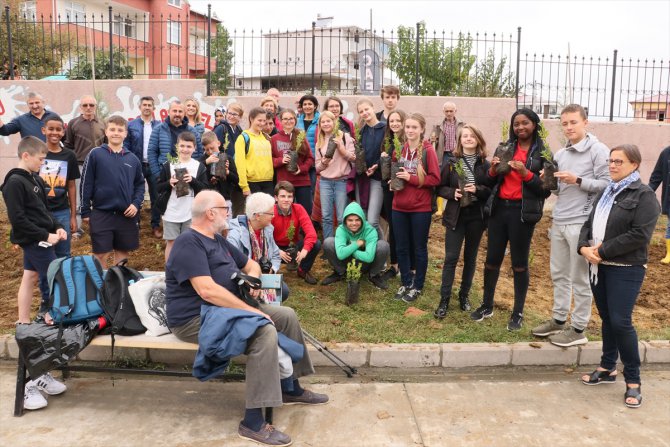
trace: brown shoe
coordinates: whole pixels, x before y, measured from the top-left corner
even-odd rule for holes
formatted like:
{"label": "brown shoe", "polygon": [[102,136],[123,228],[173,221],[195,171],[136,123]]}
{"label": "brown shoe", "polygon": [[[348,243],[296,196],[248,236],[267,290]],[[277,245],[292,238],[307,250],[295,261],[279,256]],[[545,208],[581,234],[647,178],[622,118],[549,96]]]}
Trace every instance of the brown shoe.
{"label": "brown shoe", "polygon": [[293,442],[289,436],[273,427],[271,424],[264,423],[260,430],[256,432],[248,428],[241,423],[240,422],[238,429],[238,434],[240,438],[250,440],[262,445],[273,446],[288,446]]}
{"label": "brown shoe", "polygon": [[158,239],[162,238],[163,234],[163,231],[159,228],[161,227],[154,227],[153,230],[153,236]]}
{"label": "brown shoe", "polygon": [[326,404],[329,400],[328,395],[313,392],[307,389],[305,389],[302,395],[298,396],[294,396],[289,394],[283,393],[282,394],[283,405],[305,404],[308,405],[319,405]]}
{"label": "brown shoe", "polygon": [[318,282],[311,274],[310,272],[306,272],[300,269],[299,268],[297,275],[297,276],[301,278],[308,284],[312,285],[316,285]]}

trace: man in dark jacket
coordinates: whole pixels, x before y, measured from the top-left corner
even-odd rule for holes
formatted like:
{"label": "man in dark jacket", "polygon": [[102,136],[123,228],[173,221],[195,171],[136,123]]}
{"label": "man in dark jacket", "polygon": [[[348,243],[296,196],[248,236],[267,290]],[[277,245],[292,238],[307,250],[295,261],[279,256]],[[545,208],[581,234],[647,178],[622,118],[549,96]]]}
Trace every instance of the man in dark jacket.
{"label": "man in dark jacket", "polygon": [[21,138],[32,136],[46,142],[46,138],[41,130],[48,118],[59,115],[53,112],[45,110],[44,105],[44,100],[40,94],[31,91],[28,96],[27,104],[30,111],[15,118],[9,123],[5,125],[0,119],[0,136],[8,136],[16,133],[20,133]]}
{"label": "man in dark jacket", "polygon": [[649,186],[652,190],[656,191],[660,184],[662,185],[661,194],[662,213],[669,217],[665,235],[666,245],[666,256],[660,261],[664,264],[670,264],[670,146],[667,146],[660,154],[655,167],[650,177]]}
{"label": "man in dark jacket", "polygon": [[154,237],[158,238],[162,238],[162,232],[160,228],[160,213],[153,208],[157,197],[156,186],[156,178],[151,175],[148,158],[148,150],[150,138],[153,130],[161,122],[153,118],[155,108],[153,96],[145,96],[140,99],[140,115],[129,123],[128,128],[128,134],[124,141],[123,145],[124,149],[133,153],[142,163],[142,172],[147,182],[151,206],[151,226]]}
{"label": "man in dark jacket", "polygon": [[173,100],[170,104],[167,118],[161,123],[155,126],[150,137],[147,155],[151,174],[154,178],[158,178],[160,171],[160,166],[167,160],[167,155],[176,156],[176,152],[175,148],[178,135],[184,131],[190,131],[196,135],[196,149],[192,156],[195,159],[199,159],[203,153],[202,145],[199,134],[188,123],[185,113],[184,105],[178,100]]}

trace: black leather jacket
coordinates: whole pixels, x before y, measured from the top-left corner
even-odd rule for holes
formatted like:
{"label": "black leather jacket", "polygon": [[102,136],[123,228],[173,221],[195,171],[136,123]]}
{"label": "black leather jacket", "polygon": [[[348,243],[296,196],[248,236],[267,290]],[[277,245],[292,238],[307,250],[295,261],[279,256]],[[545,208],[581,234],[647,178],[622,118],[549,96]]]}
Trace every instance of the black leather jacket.
{"label": "black leather jacket", "polygon": [[[608,217],[604,239],[598,252],[602,260],[623,264],[638,265],[646,265],[648,258],[648,248],[660,211],[660,206],[655,194],[648,186],[643,184],[638,179],[617,195]],[[590,245],[588,241],[593,239],[592,234],[592,227],[595,210],[603,192],[601,192],[597,197],[589,217],[581,229],[577,250]]]}
{"label": "black leather jacket", "polygon": [[[448,200],[443,215],[442,224],[453,230],[457,224],[461,209],[460,202],[455,200],[454,192],[458,187],[458,176],[454,168],[460,158],[452,157],[442,166],[441,173],[441,181],[436,190],[436,194]],[[479,208],[483,221],[487,221],[487,217],[484,212],[484,207],[491,193],[491,189],[485,184],[488,176],[487,172],[490,167],[490,163],[485,159],[478,158],[476,162],[474,168],[476,190],[475,195],[478,199],[470,206]]]}
{"label": "black leather jacket", "polygon": [[[545,199],[551,194],[551,190],[545,190],[542,186],[542,182],[539,176],[540,171],[543,169],[543,160],[541,154],[543,147],[541,141],[536,141],[531,148],[525,165],[527,169],[533,173],[532,179],[526,182],[522,182],[522,196],[521,221],[527,223],[535,224],[542,218]],[[485,211],[488,216],[493,216],[496,208],[496,202],[499,200],[498,193],[504,179],[504,175],[499,175],[495,177],[491,177],[487,175],[487,184],[492,187],[491,196],[486,204]],[[515,152],[517,149],[517,142],[515,139],[512,143]]]}

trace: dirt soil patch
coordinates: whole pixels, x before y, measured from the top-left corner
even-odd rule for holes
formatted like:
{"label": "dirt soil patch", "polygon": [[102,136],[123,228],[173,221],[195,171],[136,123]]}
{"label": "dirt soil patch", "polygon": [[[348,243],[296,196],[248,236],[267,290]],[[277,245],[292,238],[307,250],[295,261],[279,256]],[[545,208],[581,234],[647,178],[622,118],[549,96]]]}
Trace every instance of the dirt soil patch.
{"label": "dirt soil patch", "polygon": [[[664,266],[658,262],[665,254],[664,231],[667,219],[663,216],[659,221],[650,246],[648,271],[634,313],[634,321],[637,328],[655,331],[667,328],[670,320],[670,266]],[[2,235],[0,265],[0,334],[12,331],[18,314],[16,298],[22,275],[22,251],[9,242],[9,224],[4,204],[0,200],[0,230]],[[530,265],[531,271],[530,287],[526,303],[527,310],[540,315],[550,316],[553,300],[553,290],[549,270],[550,242],[547,235],[552,221],[546,215],[537,226],[532,244]],[[139,270],[162,270],[164,266],[163,258],[164,242],[153,237],[150,228],[148,211],[142,212],[140,249],[132,254],[130,265]],[[429,245],[429,279],[427,286],[439,290],[440,271],[444,254],[444,228],[435,215]],[[513,278],[509,257],[506,255],[496,294],[496,306],[502,310],[510,311],[513,305]],[[90,253],[90,238],[86,235],[80,239],[73,241],[73,255]],[[315,273],[320,279],[329,273],[326,262],[319,258],[315,266]],[[302,282],[297,283],[294,275],[287,275],[287,282],[298,290],[303,290],[307,287],[319,288],[321,286],[307,286]],[[592,319],[589,327],[591,331],[599,332],[600,319],[594,306]],[[477,268],[474,288],[479,288],[477,295],[481,296],[482,268]],[[481,245],[478,263],[482,265],[485,255],[487,240],[485,235]],[[37,311],[39,291],[35,288],[33,304]],[[460,280],[461,265],[458,266],[455,286]],[[478,299],[474,298],[473,304],[478,305]]]}

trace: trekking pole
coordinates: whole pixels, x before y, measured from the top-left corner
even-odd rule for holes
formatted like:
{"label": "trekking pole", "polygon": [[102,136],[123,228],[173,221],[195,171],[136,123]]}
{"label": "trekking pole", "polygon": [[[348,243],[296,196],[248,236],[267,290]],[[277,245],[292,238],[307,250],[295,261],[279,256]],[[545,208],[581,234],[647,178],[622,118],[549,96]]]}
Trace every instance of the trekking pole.
{"label": "trekking pole", "polygon": [[352,378],[353,374],[357,374],[357,369],[352,367],[331,351],[317,339],[303,329],[302,331],[303,335],[307,341],[334,364],[340,368],[347,376],[348,378]]}

